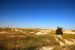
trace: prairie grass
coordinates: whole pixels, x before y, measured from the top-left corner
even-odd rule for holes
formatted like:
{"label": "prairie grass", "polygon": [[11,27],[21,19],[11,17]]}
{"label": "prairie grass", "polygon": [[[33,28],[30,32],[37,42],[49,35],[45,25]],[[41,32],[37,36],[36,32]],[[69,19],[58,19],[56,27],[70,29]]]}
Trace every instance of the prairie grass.
{"label": "prairie grass", "polygon": [[18,33],[20,32],[14,32],[8,33],[10,32],[4,34],[0,34],[0,49],[3,50],[36,50],[36,48],[39,48],[43,46],[52,46],[59,45],[58,42],[55,41],[54,37],[49,34],[43,35],[38,35],[40,36],[33,34],[30,33],[24,34],[22,32]]}
{"label": "prairie grass", "polygon": [[63,34],[63,38],[66,39],[75,39],[75,34]]}
{"label": "prairie grass", "polygon": [[[13,31],[10,29],[0,29],[0,31],[5,31],[8,33],[2,33],[4,34],[0,33],[0,50],[34,50],[38,49],[39,50],[39,48],[42,48],[44,46],[51,46],[49,47],[53,46],[51,47],[55,46],[53,50],[61,50],[65,49],[70,50],[72,49],[73,50],[75,49],[75,45],[66,46],[62,47],[58,45],[60,44],[56,41],[54,36],[51,35],[55,35],[54,31],[52,31],[48,34],[44,35],[36,35],[35,33],[39,31],[41,29],[29,29],[25,30],[27,29],[22,29],[23,32],[17,31],[18,32],[14,31]],[[63,38],[65,39],[69,39],[70,38],[75,39],[75,35],[69,34],[63,34]],[[31,32],[35,32],[33,34],[29,33]],[[25,32],[27,33],[24,33]]]}

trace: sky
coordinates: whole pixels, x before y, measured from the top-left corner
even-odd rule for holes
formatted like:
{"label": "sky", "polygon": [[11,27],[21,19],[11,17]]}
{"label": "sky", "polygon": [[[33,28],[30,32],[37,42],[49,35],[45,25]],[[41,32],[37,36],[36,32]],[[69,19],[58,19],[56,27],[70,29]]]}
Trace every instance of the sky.
{"label": "sky", "polygon": [[0,27],[14,27],[29,28],[56,28],[57,26],[62,27],[65,29],[75,29],[75,21],[74,23],[75,19],[75,1],[73,0],[0,0]]}

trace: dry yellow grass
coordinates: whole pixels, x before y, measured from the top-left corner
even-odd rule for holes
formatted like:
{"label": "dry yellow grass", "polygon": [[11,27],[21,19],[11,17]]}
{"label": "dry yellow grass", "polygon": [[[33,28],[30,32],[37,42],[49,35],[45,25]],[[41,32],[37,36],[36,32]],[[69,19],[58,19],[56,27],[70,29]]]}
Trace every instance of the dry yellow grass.
{"label": "dry yellow grass", "polygon": [[[41,29],[31,29],[33,30],[29,29],[25,30],[27,29],[23,30],[25,29],[20,29],[24,31],[23,32],[17,31],[13,31],[10,29],[3,29],[1,30],[0,28],[0,32],[2,31],[6,31],[8,33],[0,33],[0,46],[0,50],[5,50],[3,49],[8,50],[35,50],[33,49],[37,50],[35,49],[40,48],[43,46],[55,46],[54,50],[58,49],[56,50],[65,49],[63,47],[60,47],[58,42],[56,41],[54,36],[52,36],[56,34],[54,32],[50,32],[49,34],[43,35],[38,35],[40,36],[34,34],[40,30]],[[75,39],[75,35],[64,34],[63,37],[64,38],[66,39],[71,38]],[[71,45],[72,46],[64,46],[65,48],[66,49],[70,49],[68,48],[72,49],[70,48],[75,49],[74,46],[75,48],[75,46]],[[31,32],[36,32],[33,34],[29,33]],[[25,32],[27,33],[24,33]],[[52,34],[50,34],[50,33],[51,33]]]}

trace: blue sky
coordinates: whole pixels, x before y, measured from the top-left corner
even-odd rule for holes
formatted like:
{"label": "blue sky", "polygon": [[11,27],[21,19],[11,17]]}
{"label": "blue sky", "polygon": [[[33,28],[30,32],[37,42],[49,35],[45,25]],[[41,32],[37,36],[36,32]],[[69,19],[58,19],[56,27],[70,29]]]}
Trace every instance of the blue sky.
{"label": "blue sky", "polygon": [[31,28],[35,28],[33,27],[38,28],[56,28],[58,26],[62,27],[66,29],[75,29],[75,21],[74,23],[75,19],[75,1],[73,0],[0,0],[0,8],[1,6],[0,11],[0,26],[3,27],[16,27]]}

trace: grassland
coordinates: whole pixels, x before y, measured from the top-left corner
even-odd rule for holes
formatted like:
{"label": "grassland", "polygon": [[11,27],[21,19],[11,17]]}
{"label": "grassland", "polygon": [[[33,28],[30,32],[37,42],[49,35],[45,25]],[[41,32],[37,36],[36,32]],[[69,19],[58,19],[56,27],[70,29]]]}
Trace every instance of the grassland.
{"label": "grassland", "polygon": [[63,34],[63,38],[66,39],[75,39],[75,34]]}
{"label": "grassland", "polygon": [[[38,30],[36,29],[24,29],[26,30],[22,29],[22,32],[18,31],[13,31],[10,29],[0,29],[0,31],[5,32],[7,33],[0,33],[0,49],[2,50],[6,49],[4,50],[33,50],[37,48],[39,48],[43,46],[51,46],[58,45],[58,44],[55,40],[50,34],[44,35],[39,35],[39,36],[34,34],[35,33],[39,31],[39,28]],[[34,30],[34,33],[33,34],[31,33],[29,32],[33,32]]]}
{"label": "grassland", "polygon": [[[53,32],[49,32],[49,34],[43,35],[36,35],[35,33],[41,31],[39,30],[41,29],[23,29],[19,28],[17,32],[16,30],[15,32],[15,28],[13,31],[11,28],[4,28],[6,29],[2,28],[4,29],[0,28],[0,50],[39,50],[39,48],[42,48],[44,46],[51,46],[49,47],[54,46],[54,49],[52,50],[61,50],[65,48],[69,49],[68,48],[71,50],[72,48],[72,50],[75,49],[74,47],[75,47],[74,45],[68,46],[64,46],[64,48],[60,46],[59,47],[59,43],[55,40],[55,37],[51,36],[56,34]],[[71,38],[75,39],[75,35],[72,35],[64,34],[63,37],[64,38],[66,39]],[[18,31],[20,30],[21,30],[23,31]],[[34,33],[30,33],[33,32],[34,32]],[[3,32],[4,32],[4,33],[3,34]]]}

